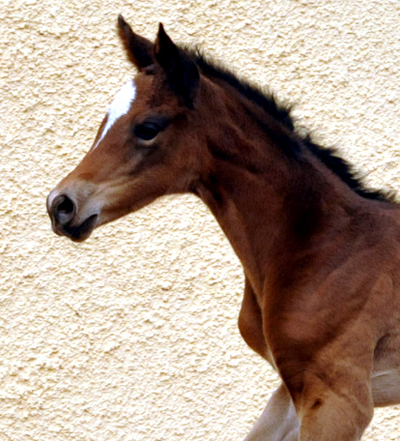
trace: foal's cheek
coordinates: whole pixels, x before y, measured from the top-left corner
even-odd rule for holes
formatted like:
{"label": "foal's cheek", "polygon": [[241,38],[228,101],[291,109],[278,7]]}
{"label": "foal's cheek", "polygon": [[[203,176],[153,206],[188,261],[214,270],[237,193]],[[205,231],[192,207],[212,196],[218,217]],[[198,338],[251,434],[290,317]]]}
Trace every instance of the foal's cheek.
{"label": "foal's cheek", "polygon": [[137,164],[137,168],[141,171],[145,171],[154,167],[158,165],[165,167],[165,166],[169,167],[171,156],[167,148],[163,145],[155,141],[152,145],[145,146],[140,146],[137,150],[136,154]]}

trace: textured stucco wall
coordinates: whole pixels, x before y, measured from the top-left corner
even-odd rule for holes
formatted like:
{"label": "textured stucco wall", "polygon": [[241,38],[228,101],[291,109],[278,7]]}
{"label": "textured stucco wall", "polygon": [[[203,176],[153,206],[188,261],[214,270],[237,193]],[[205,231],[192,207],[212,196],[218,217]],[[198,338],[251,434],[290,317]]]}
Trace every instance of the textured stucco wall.
{"label": "textured stucco wall", "polygon": [[[400,4],[399,0],[269,0],[133,1],[113,0],[0,0],[0,94],[1,195],[0,210],[0,441],[217,440],[241,440],[261,411],[278,380],[274,373],[240,338],[236,324],[243,286],[240,264],[210,214],[195,198],[172,197],[96,231],[87,243],[77,245],[52,234],[45,211],[45,197],[54,184],[75,166],[90,145],[111,97],[132,74],[115,33],[116,15],[122,12],[137,32],[153,39],[159,20],[175,40],[197,44],[236,71],[276,91],[278,96],[296,104],[295,113],[300,125],[310,128],[320,142],[342,146],[343,155],[356,163],[374,185],[400,189]],[[400,440],[400,407],[379,409],[364,440]]]}

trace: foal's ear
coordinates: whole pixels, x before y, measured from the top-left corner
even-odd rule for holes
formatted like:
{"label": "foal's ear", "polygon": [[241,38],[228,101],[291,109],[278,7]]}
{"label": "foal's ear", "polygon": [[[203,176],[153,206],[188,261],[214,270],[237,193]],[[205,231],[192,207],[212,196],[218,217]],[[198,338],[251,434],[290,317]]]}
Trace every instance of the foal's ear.
{"label": "foal's ear", "polygon": [[183,98],[184,102],[187,107],[192,108],[199,82],[199,71],[194,61],[186,54],[177,47],[166,33],[162,24],[160,22],[157,38],[155,44],[155,58],[166,74],[169,85],[176,94]]}
{"label": "foal's ear", "polygon": [[154,44],[148,40],[134,33],[129,25],[120,14],[118,17],[118,32],[124,46],[128,58],[138,69],[140,71],[154,64],[155,63],[154,56]]}

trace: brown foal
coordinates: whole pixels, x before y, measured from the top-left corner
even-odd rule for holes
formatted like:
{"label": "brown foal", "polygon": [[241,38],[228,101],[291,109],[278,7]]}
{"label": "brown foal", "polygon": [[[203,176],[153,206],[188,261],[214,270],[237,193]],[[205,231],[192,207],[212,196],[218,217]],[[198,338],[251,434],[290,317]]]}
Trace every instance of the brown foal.
{"label": "brown foal", "polygon": [[400,404],[400,208],[383,194],[365,189],[351,173],[347,164],[330,149],[325,149],[295,132],[289,111],[259,90],[192,51],[176,46],[160,26],[155,44],[135,34],[123,18],[119,16],[118,27],[127,55],[138,71],[137,76],[123,87],[112,103],[92,147],[79,165],[53,189],[46,201],[54,232],[79,242],[87,239],[94,228],[139,209],[166,194],[190,192],[200,197],[213,213],[243,264],[245,276],[245,293],[239,319],[240,332],[250,347],[270,363],[280,375],[282,383],[245,441],[358,441],[372,418],[374,406]]}

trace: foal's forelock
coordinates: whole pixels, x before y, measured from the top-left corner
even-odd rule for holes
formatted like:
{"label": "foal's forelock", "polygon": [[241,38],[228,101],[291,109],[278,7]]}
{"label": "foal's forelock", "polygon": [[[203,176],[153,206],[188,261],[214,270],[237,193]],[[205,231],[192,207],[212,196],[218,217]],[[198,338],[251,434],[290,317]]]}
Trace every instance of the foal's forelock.
{"label": "foal's forelock", "polygon": [[123,86],[115,96],[108,110],[107,115],[107,122],[97,143],[95,144],[94,149],[98,146],[108,132],[118,119],[124,115],[128,112],[136,96],[136,87],[134,81],[131,79]]}

